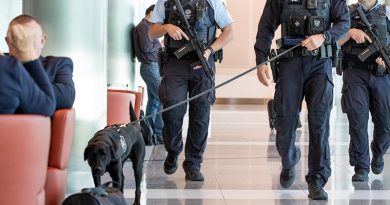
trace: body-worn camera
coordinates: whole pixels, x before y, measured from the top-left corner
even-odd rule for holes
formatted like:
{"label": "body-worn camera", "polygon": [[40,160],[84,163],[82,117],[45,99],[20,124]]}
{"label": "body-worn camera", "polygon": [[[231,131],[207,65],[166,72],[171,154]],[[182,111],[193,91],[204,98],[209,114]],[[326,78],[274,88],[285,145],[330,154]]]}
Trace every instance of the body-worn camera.
{"label": "body-worn camera", "polygon": [[288,3],[291,4],[302,4],[302,0],[288,0]]}
{"label": "body-worn camera", "polygon": [[306,8],[310,10],[313,10],[318,8],[318,0],[292,0],[288,0],[288,4],[301,4],[304,2],[302,1],[306,1]]}
{"label": "body-worn camera", "polygon": [[307,0],[306,3],[306,5],[307,9],[312,10],[317,9],[318,5],[317,0]]}

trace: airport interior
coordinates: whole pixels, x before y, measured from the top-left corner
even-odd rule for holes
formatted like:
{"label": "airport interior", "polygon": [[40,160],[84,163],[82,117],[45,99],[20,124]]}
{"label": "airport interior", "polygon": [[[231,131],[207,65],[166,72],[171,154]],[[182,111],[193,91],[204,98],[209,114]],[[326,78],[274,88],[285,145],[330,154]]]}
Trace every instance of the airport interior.
{"label": "airport interior", "polygon": [[[10,115],[0,115],[1,142],[0,147],[0,162],[8,162],[0,165],[2,172],[7,174],[0,176],[1,191],[11,198],[25,198],[28,202],[17,204],[0,197],[0,205],[60,205],[66,198],[78,193],[84,188],[94,187],[91,169],[84,157],[84,150],[95,133],[119,118],[128,118],[128,113],[109,113],[113,106],[121,106],[119,100],[131,100],[138,117],[141,109],[146,110],[147,95],[146,85],[140,74],[140,62],[135,58],[132,48],[132,29],[143,19],[146,9],[158,0],[0,0],[0,39],[7,35],[7,26],[12,19],[21,14],[29,14],[39,19],[48,38],[42,55],[65,56],[71,58],[74,65],[73,76],[76,92],[73,108],[56,113],[51,124],[39,118],[19,120]],[[217,89],[215,102],[211,109],[206,148],[201,169],[205,181],[186,181],[182,164],[185,158],[184,151],[179,155],[177,171],[171,175],[164,174],[164,161],[167,154],[164,145],[145,146],[145,153],[142,176],[140,204],[155,205],[326,205],[390,205],[390,158],[388,154],[384,154],[384,171],[377,175],[370,172],[368,181],[353,182],[354,167],[349,164],[349,152],[350,139],[347,115],[341,111],[341,92],[344,80],[333,70],[333,106],[329,121],[329,135],[331,174],[324,188],[328,195],[328,200],[312,200],[308,198],[308,187],[305,176],[308,172],[309,135],[307,109],[304,100],[300,117],[301,127],[296,130],[295,145],[301,149],[301,159],[295,167],[295,179],[291,187],[285,189],[280,185],[279,180],[282,165],[275,143],[276,131],[270,129],[266,102],[274,98],[275,84],[265,87],[257,79],[256,70]],[[216,63],[216,73],[215,84],[218,85],[256,66],[254,47],[259,20],[267,0],[224,0],[233,19],[234,39],[223,48],[224,55],[222,63]],[[133,204],[135,196],[135,182],[132,162],[127,160],[122,170],[125,178],[123,194],[128,204]],[[128,96],[110,102],[110,92],[120,90]],[[182,133],[185,142],[187,134],[189,116],[185,115]],[[372,140],[374,127],[370,118],[368,125],[369,142]],[[12,126],[13,130],[4,131],[2,123],[25,123]],[[0,50],[4,53],[9,52],[5,40],[0,40]],[[1,152],[8,147],[21,155],[12,156]],[[49,140],[55,135],[63,135],[58,145]],[[112,181],[107,172],[102,178],[102,182]],[[17,184],[20,189],[9,189],[10,184]],[[279,27],[274,39],[281,35]],[[14,150],[29,149],[28,153]],[[358,0],[347,0],[348,5]],[[380,2],[390,4],[390,0]],[[11,168],[18,171],[7,172]]]}

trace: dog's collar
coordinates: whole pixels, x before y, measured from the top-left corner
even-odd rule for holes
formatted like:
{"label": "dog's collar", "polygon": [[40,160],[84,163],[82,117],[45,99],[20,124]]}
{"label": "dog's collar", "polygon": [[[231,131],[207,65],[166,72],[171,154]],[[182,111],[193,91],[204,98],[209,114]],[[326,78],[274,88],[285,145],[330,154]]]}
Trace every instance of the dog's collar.
{"label": "dog's collar", "polygon": [[109,125],[104,128],[111,128],[120,130],[120,128],[127,127],[127,124],[116,124],[112,125]]}

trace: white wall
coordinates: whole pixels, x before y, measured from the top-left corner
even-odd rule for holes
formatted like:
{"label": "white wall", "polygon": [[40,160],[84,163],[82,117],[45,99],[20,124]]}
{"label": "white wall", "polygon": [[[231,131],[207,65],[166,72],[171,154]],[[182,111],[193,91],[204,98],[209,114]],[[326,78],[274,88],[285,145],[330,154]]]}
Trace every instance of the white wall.
{"label": "white wall", "polygon": [[[236,0],[232,1],[228,1],[227,4],[229,11],[235,21],[234,26],[234,40],[224,48],[224,59],[222,63],[217,65],[216,83],[218,84],[230,78],[255,66],[255,59],[254,46],[257,30],[259,20],[266,1],[252,0],[239,1]],[[245,76],[217,90],[217,98],[272,98],[274,90],[274,86],[272,85],[267,88],[260,84],[257,78],[256,71],[253,71]]]}
{"label": "white wall", "polygon": [[0,0],[1,9],[0,16],[0,51],[4,52],[8,52],[8,48],[4,39],[6,35],[8,25],[11,20],[18,15],[22,13],[22,0],[11,0],[13,1],[7,0]]}

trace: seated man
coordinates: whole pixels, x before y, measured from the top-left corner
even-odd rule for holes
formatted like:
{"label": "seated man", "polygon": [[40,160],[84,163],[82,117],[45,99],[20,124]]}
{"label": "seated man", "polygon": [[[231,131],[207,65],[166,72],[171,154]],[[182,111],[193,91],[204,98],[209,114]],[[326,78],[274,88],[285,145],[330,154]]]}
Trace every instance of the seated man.
{"label": "seated man", "polygon": [[15,46],[14,54],[16,58],[13,57],[0,55],[0,114],[7,114],[21,113],[30,114],[39,114],[47,116],[51,116],[55,110],[55,97],[53,89],[46,73],[43,69],[39,58],[39,54],[35,52],[33,41],[34,35],[19,25],[15,25],[10,27],[7,34],[8,41],[14,48]]}
{"label": "seated man", "polygon": [[[37,19],[31,16],[23,14],[16,17],[9,23],[9,28],[14,25],[19,25],[28,30],[31,31],[34,36],[34,47],[35,51],[39,56],[41,63],[46,71],[53,86],[54,91],[56,98],[56,109],[65,108],[72,108],[75,98],[75,90],[74,83],[72,78],[73,66],[72,60],[70,58],[62,57],[57,57],[49,56],[45,57],[41,56],[42,50],[45,45],[47,36],[43,32],[42,26]],[[15,57],[15,48],[9,42],[7,38],[6,39],[9,49],[10,55]]]}

